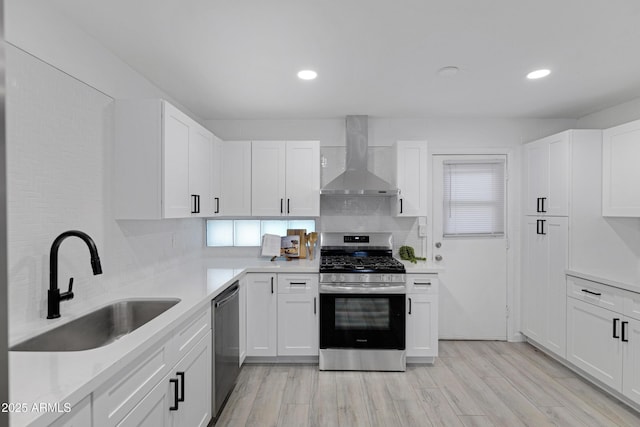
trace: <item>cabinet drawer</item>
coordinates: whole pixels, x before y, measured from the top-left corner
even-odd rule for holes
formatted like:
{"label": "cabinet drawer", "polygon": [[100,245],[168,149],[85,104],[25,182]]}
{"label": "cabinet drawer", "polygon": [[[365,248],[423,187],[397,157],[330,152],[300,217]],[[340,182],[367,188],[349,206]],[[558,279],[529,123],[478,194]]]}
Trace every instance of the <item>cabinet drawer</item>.
{"label": "cabinet drawer", "polygon": [[624,314],[629,317],[633,318],[640,321],[640,294],[633,292],[626,292],[626,296],[624,300]]}
{"label": "cabinet drawer", "polygon": [[174,353],[175,361],[179,360],[204,336],[211,330],[211,310],[210,306],[208,306],[194,315],[188,320],[183,323],[177,328],[171,343]]}
{"label": "cabinet drawer", "polygon": [[149,393],[166,374],[174,362],[166,345],[149,351],[124,369],[102,388],[95,393],[94,408],[94,420],[98,425],[115,426],[140,402],[141,397]]}
{"label": "cabinet drawer", "polygon": [[437,274],[406,274],[407,284],[407,293],[438,294],[438,287],[439,283]]}
{"label": "cabinet drawer", "polygon": [[624,308],[624,299],[625,295],[624,291],[599,283],[571,276],[567,276],[567,292],[568,296],[620,313],[622,313]]}
{"label": "cabinet drawer", "polygon": [[316,274],[278,274],[278,293],[297,293],[318,292],[318,288],[319,276]]}

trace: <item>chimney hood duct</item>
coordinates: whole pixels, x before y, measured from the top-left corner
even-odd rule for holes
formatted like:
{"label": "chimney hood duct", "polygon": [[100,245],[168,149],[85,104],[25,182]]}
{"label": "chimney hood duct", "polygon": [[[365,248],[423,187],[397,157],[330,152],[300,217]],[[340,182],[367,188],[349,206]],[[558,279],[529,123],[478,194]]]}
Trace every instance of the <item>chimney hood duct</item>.
{"label": "chimney hood duct", "polygon": [[367,170],[368,149],[368,116],[346,116],[346,170],[320,190],[320,195],[350,195],[373,196],[396,196],[400,191],[392,185]]}

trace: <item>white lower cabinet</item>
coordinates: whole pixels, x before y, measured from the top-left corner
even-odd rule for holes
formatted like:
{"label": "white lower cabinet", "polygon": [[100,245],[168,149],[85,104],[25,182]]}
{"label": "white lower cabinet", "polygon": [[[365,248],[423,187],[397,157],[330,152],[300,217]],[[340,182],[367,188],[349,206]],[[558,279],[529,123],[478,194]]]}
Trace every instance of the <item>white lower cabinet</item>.
{"label": "white lower cabinet", "polygon": [[212,357],[211,315],[210,306],[194,315],[177,328],[172,336],[165,342],[149,350],[135,361],[124,368],[109,381],[94,392],[93,399],[93,427],[131,426],[206,426],[211,418]]}
{"label": "white lower cabinet", "polygon": [[318,275],[312,275],[278,274],[278,355],[285,356],[318,356],[319,351]]}
{"label": "white lower cabinet", "polygon": [[640,405],[640,320],[637,315],[636,305],[640,299],[640,295],[599,283],[579,278],[568,276],[567,321],[567,360],[593,377]]}
{"label": "white lower cabinet", "polygon": [[[620,389],[622,382],[622,343],[619,337],[621,326],[621,316],[615,312],[572,298],[567,298],[567,335],[568,339],[567,352],[567,360],[605,384],[615,389]],[[614,338],[614,331],[618,337]]]}
{"label": "white lower cabinet", "polygon": [[50,425],[50,427],[88,427],[92,426],[91,396],[89,395],[73,406],[70,413],[68,413],[59,418]]}
{"label": "white lower cabinet", "polygon": [[407,274],[407,299],[406,306],[407,310],[406,323],[406,350],[408,358],[433,357],[438,356],[438,280],[436,274]]}
{"label": "white lower cabinet", "polygon": [[277,356],[277,274],[251,273],[245,276],[246,280],[246,356]]}

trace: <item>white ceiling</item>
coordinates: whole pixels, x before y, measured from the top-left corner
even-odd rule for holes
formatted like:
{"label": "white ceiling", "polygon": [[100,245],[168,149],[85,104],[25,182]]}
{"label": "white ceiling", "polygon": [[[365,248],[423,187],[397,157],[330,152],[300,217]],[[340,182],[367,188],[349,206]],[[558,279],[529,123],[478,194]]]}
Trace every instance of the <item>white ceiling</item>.
{"label": "white ceiling", "polygon": [[[640,96],[640,0],[184,0],[51,0],[88,32],[133,67],[203,119],[335,118],[350,114],[364,114],[381,117],[442,117],[446,116],[575,118]],[[536,68],[550,68],[553,74],[545,79],[531,82],[525,78],[526,73]],[[313,82],[298,81],[296,71],[312,67],[320,76]],[[436,70],[453,64],[461,69],[456,76],[440,77]]]}

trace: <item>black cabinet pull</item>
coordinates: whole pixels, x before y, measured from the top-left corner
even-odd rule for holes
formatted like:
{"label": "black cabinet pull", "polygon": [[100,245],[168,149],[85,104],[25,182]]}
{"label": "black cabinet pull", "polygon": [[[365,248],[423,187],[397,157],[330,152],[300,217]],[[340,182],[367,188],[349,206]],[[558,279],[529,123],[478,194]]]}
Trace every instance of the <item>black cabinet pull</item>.
{"label": "black cabinet pull", "polygon": [[317,297],[314,297],[314,314],[317,314],[316,305]]}
{"label": "black cabinet pull", "polygon": [[541,203],[541,198],[537,198],[536,212],[540,213],[541,212],[540,201]]}
{"label": "black cabinet pull", "polygon": [[172,379],[168,380],[174,385],[174,402],[173,406],[170,406],[169,409],[170,411],[174,411],[178,410],[179,401],[178,398],[178,379]]}
{"label": "black cabinet pull", "polygon": [[412,299],[410,298],[408,298],[409,305],[409,309],[408,314],[411,315],[412,309]]}
{"label": "black cabinet pull", "polygon": [[540,212],[545,213],[547,212],[545,208],[545,200],[547,199],[546,197],[542,197],[541,199],[540,197],[541,203],[541,208]]}
{"label": "black cabinet pull", "polygon": [[176,374],[180,379],[180,395],[177,399],[178,402],[184,402],[185,396],[185,373],[183,372],[176,372]]}
{"label": "black cabinet pull", "polygon": [[306,282],[290,282],[290,285],[294,286],[295,285],[299,286],[303,285],[301,286],[306,286]]}
{"label": "black cabinet pull", "polygon": [[271,277],[271,292],[273,295],[274,291],[274,279],[275,278]]}
{"label": "black cabinet pull", "polygon": [[192,203],[191,212],[192,214],[197,213],[196,203],[197,195],[193,194],[191,195]]}
{"label": "black cabinet pull", "polygon": [[400,214],[404,213],[403,212],[403,200],[404,199],[400,198]]}
{"label": "black cabinet pull", "polygon": [[542,220],[538,219],[540,220],[536,220],[536,234],[541,235],[546,235],[546,233],[544,231],[544,224],[546,220]]}
{"label": "black cabinet pull", "polygon": [[214,197],[215,202],[216,206],[214,213],[219,213],[219,200],[221,200],[217,197]]}
{"label": "black cabinet pull", "polygon": [[200,195],[197,195],[197,199],[196,197],[197,203],[197,213],[200,213],[201,212],[200,205],[201,207],[200,200]]}
{"label": "black cabinet pull", "polygon": [[613,321],[613,333],[612,337],[616,339],[619,339],[620,337],[618,334],[617,329],[617,325],[620,320],[619,318],[614,318]]}
{"label": "black cabinet pull", "polygon": [[290,200],[288,197],[287,202],[287,214],[290,214]]}
{"label": "black cabinet pull", "polygon": [[283,211],[283,203],[284,199],[282,197],[280,200],[280,212],[282,215]]}
{"label": "black cabinet pull", "polygon": [[589,294],[597,296],[601,296],[601,293],[594,292],[587,289],[582,289],[581,291]]}
{"label": "black cabinet pull", "polygon": [[628,321],[623,321],[622,324],[622,339],[621,337],[622,342],[628,342],[627,334],[627,330],[626,326],[628,325]]}

